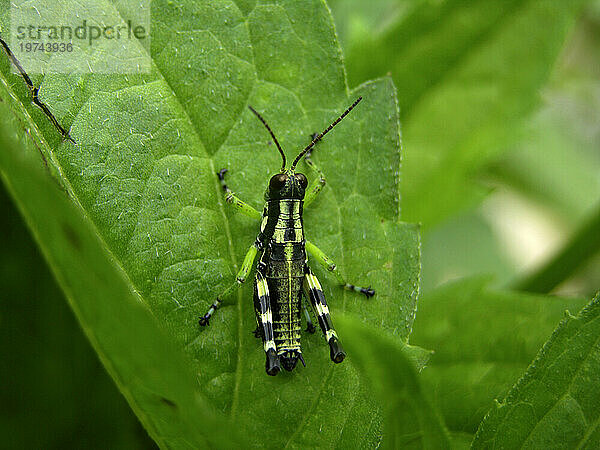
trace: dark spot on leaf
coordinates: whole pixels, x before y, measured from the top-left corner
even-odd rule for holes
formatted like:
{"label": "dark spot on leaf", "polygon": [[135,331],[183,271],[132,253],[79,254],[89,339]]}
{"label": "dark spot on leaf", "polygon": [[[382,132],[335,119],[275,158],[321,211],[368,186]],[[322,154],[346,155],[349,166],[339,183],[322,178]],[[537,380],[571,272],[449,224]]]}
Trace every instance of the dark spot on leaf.
{"label": "dark spot on leaf", "polygon": [[79,251],[81,250],[82,246],[81,240],[76,231],[72,228],[70,224],[62,222],[62,230],[67,240],[72,246],[74,248]]}
{"label": "dark spot on leaf", "polygon": [[160,397],[161,402],[174,409],[176,409],[178,408],[175,402],[172,401],[164,397]]}

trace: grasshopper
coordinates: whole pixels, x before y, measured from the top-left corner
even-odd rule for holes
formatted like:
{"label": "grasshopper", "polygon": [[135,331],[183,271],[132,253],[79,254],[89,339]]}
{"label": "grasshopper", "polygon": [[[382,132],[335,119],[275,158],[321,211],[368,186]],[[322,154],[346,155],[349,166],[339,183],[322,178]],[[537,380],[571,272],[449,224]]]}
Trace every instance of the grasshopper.
{"label": "grasshopper", "polygon": [[[265,367],[268,375],[276,376],[282,368],[291,372],[299,360],[305,365],[301,349],[301,309],[303,309],[307,320],[307,331],[314,333],[315,329],[303,299],[308,299],[318,319],[318,323],[330,349],[330,358],[335,363],[341,363],[346,355],[335,330],[321,285],[309,266],[308,254],[334,274],[340,284],[346,289],[372,297],[376,292],[369,287],[363,288],[346,282],[339,272],[334,262],[317,247],[305,238],[303,222],[303,208],[311,204],[326,183],[325,176],[310,158],[313,147],[361,101],[361,96],[322,132],[312,136],[312,142],[300,152],[288,169],[286,169],[286,157],[273,132],[265,120],[253,107],[249,107],[267,129],[282,158],[281,171],[271,177],[265,193],[265,204],[262,214],[238,198],[225,182],[226,168],[217,174],[225,194],[225,200],[244,214],[261,221],[260,230],[256,239],[248,251],[235,280],[212,304],[199,321],[200,326],[207,326],[211,317],[228,295],[246,280],[259,253],[260,257],[256,265],[254,291],[254,307],[257,324],[255,336],[262,338],[266,359]],[[296,166],[302,158],[319,175],[309,188],[307,177],[296,171]]]}

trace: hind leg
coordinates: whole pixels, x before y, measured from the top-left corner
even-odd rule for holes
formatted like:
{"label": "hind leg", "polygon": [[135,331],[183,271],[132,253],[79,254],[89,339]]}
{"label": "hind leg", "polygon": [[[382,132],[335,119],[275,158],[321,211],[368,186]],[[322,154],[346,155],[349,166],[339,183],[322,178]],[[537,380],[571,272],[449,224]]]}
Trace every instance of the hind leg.
{"label": "hind leg", "polygon": [[306,295],[309,299],[316,313],[320,327],[330,347],[330,357],[333,362],[337,363],[341,363],[344,359],[346,355],[335,331],[333,325],[322,288],[317,278],[307,266],[303,284],[303,288]]}
{"label": "hind leg", "polygon": [[258,327],[259,330],[262,330],[261,336],[263,340],[264,348],[266,355],[266,371],[268,375],[275,376],[280,370],[280,361],[277,355],[273,329],[272,315],[268,285],[266,280],[260,272],[257,271],[254,294],[254,305]]}

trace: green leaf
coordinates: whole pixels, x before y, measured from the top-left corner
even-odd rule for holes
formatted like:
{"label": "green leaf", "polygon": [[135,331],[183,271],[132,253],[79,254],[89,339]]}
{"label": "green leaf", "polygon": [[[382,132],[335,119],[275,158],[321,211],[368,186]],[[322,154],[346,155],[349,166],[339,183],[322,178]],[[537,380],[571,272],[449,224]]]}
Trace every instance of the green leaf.
{"label": "green leaf", "polygon": [[[27,135],[22,128],[30,118],[14,102],[5,84],[0,84],[0,114],[3,118],[0,127],[0,175],[19,207],[88,338],[106,368],[153,439],[162,446],[187,447],[233,445],[235,433],[218,436],[212,431],[221,423],[227,423],[226,419],[213,412],[199,391],[192,369],[172,340],[164,334],[143,299],[132,287],[130,280],[115,260],[94,226],[54,180],[50,179],[45,171],[46,160],[40,159],[40,149],[45,143],[32,122]],[[208,432],[198,428],[198,423],[204,423]]]}
{"label": "green leaf", "polygon": [[587,6],[580,18],[563,52],[550,84],[543,92],[544,107],[526,124],[523,140],[492,166],[490,172],[496,183],[500,181],[548,217],[562,235],[559,251],[554,252],[513,283],[513,289],[546,292],[556,287],[563,293],[575,288],[577,292],[590,296],[598,290],[597,282],[600,266],[598,258],[593,259],[600,243],[597,235],[600,200],[600,156],[598,149],[600,142],[600,125],[596,119],[600,113],[600,97],[591,94],[600,88],[600,70],[593,62],[600,58],[600,25],[591,6]]}
{"label": "green leaf", "polygon": [[148,449],[153,444],[98,359],[81,330],[16,209],[11,203],[7,192],[0,186],[0,209],[4,212],[0,225],[0,256],[2,296],[0,303],[0,352],[3,362],[2,407],[0,411],[0,433],[3,437],[3,446],[7,448],[64,448],[76,443],[84,443],[86,448],[99,450],[109,448]]}
{"label": "green leaf", "polygon": [[516,270],[515,265],[507,258],[505,246],[499,240],[487,218],[482,213],[480,209],[461,213],[430,230],[422,239],[422,292],[426,293],[449,281],[471,276],[475,274],[493,274],[493,281],[495,286],[503,285],[513,278]]}
{"label": "green leaf", "polygon": [[365,2],[360,0],[329,0],[327,3],[332,10],[336,26],[336,31],[343,49],[347,49],[349,44],[357,42],[362,39],[370,39],[370,35],[376,30],[378,31],[394,25],[398,20],[402,14],[411,9],[413,1],[381,0],[373,0],[369,2]]}
{"label": "green leaf", "polygon": [[[390,78],[369,82],[349,93],[330,14],[322,1],[238,3],[224,1],[190,2],[152,1],[152,73],[144,76],[44,76],[41,91],[42,99],[62,99],[59,119],[72,122],[71,133],[79,145],[60,143],[54,146],[35,140],[53,175],[79,207],[68,214],[86,216],[112,256],[102,270],[122,270],[131,289],[191,361],[201,390],[214,407],[245,428],[246,444],[278,447],[314,445],[316,435],[323,446],[358,444],[370,447],[380,440],[377,405],[365,400],[366,387],[349,364],[332,365],[322,335],[303,336],[303,354],[308,366],[273,378],[265,375],[263,345],[253,337],[252,281],[217,312],[208,329],[199,329],[197,319],[233,280],[236,269],[258,231],[258,224],[225,206],[215,172],[228,167],[228,183],[240,197],[259,209],[268,178],[280,168],[280,158],[265,129],[246,107],[250,103],[267,119],[290,159],[361,94],[364,101],[313,151],[314,159],[327,175],[327,185],[305,216],[306,236],[333,258],[344,275],[354,284],[373,285],[378,295],[369,301],[339,288],[327,273],[317,267],[335,321],[337,311],[351,311],[405,343],[414,317],[419,275],[419,241],[417,227],[400,223],[398,199],[399,134],[395,89]],[[50,143],[57,133],[32,109],[34,123],[24,114],[8,133],[18,134],[37,125]],[[30,102],[20,80],[4,69],[1,79],[14,85],[20,103]],[[170,416],[141,406],[135,412],[148,415],[157,423],[168,423]],[[0,100],[17,112],[22,107],[13,100],[14,90],[0,91]],[[36,200],[26,195],[17,197],[21,208],[28,209]],[[192,398],[198,397],[188,384],[178,387]],[[111,356],[128,363],[116,346]],[[211,427],[201,425],[194,433],[210,433]],[[6,178],[12,184],[12,170],[3,169]],[[70,298],[76,308],[81,300],[75,294]],[[310,180],[316,176],[301,162]],[[49,231],[39,242],[53,239]],[[76,270],[93,270],[91,264]],[[178,443],[188,438],[181,432]]]}
{"label": "green leaf", "polygon": [[409,11],[399,15],[398,22],[379,33],[371,33],[370,40],[364,33],[347,47],[347,60],[350,83],[354,84],[390,72],[398,89],[406,155],[403,161],[403,217],[412,221],[421,221],[427,228],[478,200],[485,192],[473,183],[478,171],[502,150],[514,138],[521,121],[537,104],[538,91],[544,84],[583,1],[543,0],[488,0],[476,2],[452,0],[441,2],[412,2]]}
{"label": "green leaf", "polygon": [[449,438],[442,421],[430,404],[425,394],[426,390],[421,385],[416,372],[411,349],[384,334],[364,325],[358,320],[350,316],[343,316],[339,321],[341,331],[348,336],[346,343],[352,363],[358,367],[363,378],[371,383],[375,393],[384,407],[385,423],[383,443],[386,448],[427,448],[436,449],[449,447]]}
{"label": "green leaf", "polygon": [[450,449],[457,450],[464,449],[466,450],[471,448],[471,444],[473,439],[473,435],[466,433],[454,433],[450,432],[451,445]]}
{"label": "green leaf", "polygon": [[586,304],[585,300],[532,295],[513,292],[497,292],[487,288],[487,281],[482,278],[473,278],[455,282],[439,288],[423,296],[419,303],[419,312],[411,338],[414,343],[435,350],[428,365],[421,375],[426,390],[434,393],[432,399],[442,413],[449,429],[454,432],[475,433],[480,422],[493,403],[493,399],[504,395],[526,368],[563,314],[565,309],[577,310]]}
{"label": "green leaf", "polygon": [[568,278],[591,259],[600,252],[600,206],[595,212],[590,219],[585,222],[561,249],[540,268],[515,284],[515,288],[522,290],[533,292],[549,292]]}
{"label": "green leaf", "polygon": [[[546,105],[543,111],[527,125],[526,138],[500,159],[489,171],[492,177],[511,187],[526,198],[553,212],[565,224],[574,228],[593,211],[599,198],[600,182],[597,175],[600,170],[600,160],[597,156],[598,141],[586,141],[590,129],[581,130],[582,136],[572,132],[574,128],[581,125],[581,117],[570,117],[570,123],[560,123],[557,118],[565,119],[562,104],[566,101],[577,102],[572,98],[565,100],[565,92],[552,92],[554,98],[548,101],[556,104]],[[600,113],[600,104],[589,113],[593,118]],[[600,87],[600,83],[596,87],[589,86],[588,93]],[[581,108],[588,109],[588,105],[581,104]]]}
{"label": "green leaf", "polygon": [[600,57],[600,26],[591,4],[581,16],[563,52],[549,86],[544,91],[543,106],[526,125],[521,142],[503,156],[493,167],[493,175],[516,190],[560,216],[561,221],[573,227],[594,210],[600,197],[600,179],[597,175],[600,170],[600,160],[598,149],[600,142],[600,125],[596,119],[600,114],[600,97],[590,94],[600,89],[600,71],[596,62]]}
{"label": "green leaf", "polygon": [[491,446],[505,448],[582,448],[591,449],[600,446],[600,392],[598,388],[600,381],[600,300],[598,296],[576,316],[567,315],[544,346],[525,374],[511,390],[505,399],[492,408],[480,426],[473,444],[473,448],[487,448]]}

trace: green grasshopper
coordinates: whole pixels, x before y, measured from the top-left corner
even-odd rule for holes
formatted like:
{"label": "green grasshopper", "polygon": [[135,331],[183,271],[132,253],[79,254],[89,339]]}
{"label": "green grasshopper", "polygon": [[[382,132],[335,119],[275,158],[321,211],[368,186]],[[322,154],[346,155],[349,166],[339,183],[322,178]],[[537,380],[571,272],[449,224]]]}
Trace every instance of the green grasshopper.
{"label": "green grasshopper", "polygon": [[[225,194],[225,200],[246,215],[261,221],[259,234],[247,253],[236,279],[214,302],[198,322],[202,326],[207,326],[211,317],[228,295],[246,280],[258,253],[262,253],[255,269],[254,303],[257,325],[255,336],[262,338],[266,359],[266,373],[274,377],[283,368],[288,371],[293,370],[299,360],[305,365],[300,343],[301,319],[301,309],[303,307],[307,322],[307,331],[314,332],[315,328],[305,305],[302,301],[303,296],[309,300],[316,315],[321,329],[330,348],[330,358],[335,363],[341,363],[346,355],[335,331],[322,288],[318,280],[309,267],[307,252],[333,274],[344,288],[371,297],[376,294],[373,289],[360,287],[347,283],[338,271],[334,262],[313,244],[305,239],[303,223],[303,207],[311,204],[326,183],[325,176],[310,158],[312,148],[361,101],[361,96],[322,132],[313,136],[312,142],[297,155],[289,169],[286,169],[286,157],[272,130],[260,114],[249,105],[251,110],[268,130],[282,158],[281,172],[272,176],[265,193],[265,204],[262,214],[238,198],[227,185],[224,176],[227,170],[223,169],[217,174]],[[319,176],[309,188],[307,176],[294,170],[302,157]]]}

